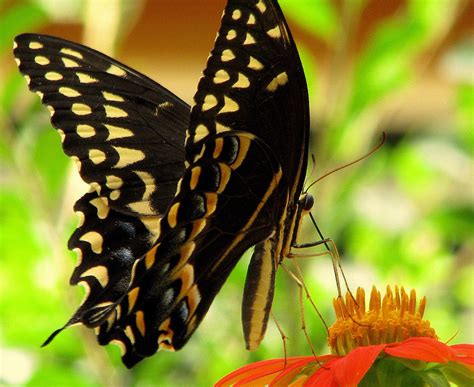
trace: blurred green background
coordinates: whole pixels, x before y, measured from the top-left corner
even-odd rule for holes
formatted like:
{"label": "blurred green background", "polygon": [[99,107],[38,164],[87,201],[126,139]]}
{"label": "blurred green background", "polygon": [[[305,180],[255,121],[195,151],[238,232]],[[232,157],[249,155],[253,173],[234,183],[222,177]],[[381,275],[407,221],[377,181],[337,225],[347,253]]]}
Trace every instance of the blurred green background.
{"label": "blurred green background", "polygon": [[[310,92],[312,119],[311,151],[317,162],[308,166],[308,183],[325,173],[368,152],[380,140],[382,131],[388,136],[383,148],[366,160],[318,182],[310,191],[315,197],[314,214],[324,235],[336,241],[351,288],[378,286],[382,291],[387,284],[400,284],[428,297],[426,315],[442,340],[457,343],[473,343],[474,256],[473,167],[474,2],[450,0],[346,0],[280,0],[304,62]],[[163,84],[189,103],[218,28],[224,1],[192,0],[4,1],[0,1],[0,318],[0,385],[133,386],[209,385],[228,372],[253,360],[283,356],[281,337],[272,321],[260,350],[254,353],[245,352],[240,320],[241,295],[249,256],[245,255],[222,290],[200,328],[181,352],[156,354],[130,371],[121,366],[118,349],[98,347],[92,332],[75,326],[62,333],[47,348],[38,348],[47,336],[65,323],[81,299],[81,289],[68,287],[68,279],[75,261],[65,244],[75,225],[72,204],[84,191],[74,167],[62,152],[58,135],[49,125],[49,115],[17,71],[11,52],[12,38],[20,32],[43,32],[84,43],[114,56]],[[273,312],[288,337],[288,355],[311,354],[300,328],[298,289],[293,280],[280,269]],[[334,319],[330,301],[337,294],[329,255],[299,261],[311,295],[328,324]],[[324,328],[314,312],[307,307],[306,320],[311,339],[319,354],[327,353]],[[313,228],[307,224],[300,241],[313,241],[318,238]]]}

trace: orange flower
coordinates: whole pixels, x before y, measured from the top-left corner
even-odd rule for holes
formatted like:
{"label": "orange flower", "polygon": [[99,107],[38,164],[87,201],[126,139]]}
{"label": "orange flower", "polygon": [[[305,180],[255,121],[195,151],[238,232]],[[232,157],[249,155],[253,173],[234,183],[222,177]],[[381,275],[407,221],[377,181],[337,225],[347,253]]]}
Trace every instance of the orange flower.
{"label": "orange flower", "polygon": [[416,309],[416,292],[411,291],[410,296],[402,289],[395,288],[395,293],[388,286],[386,294],[382,300],[379,292],[373,287],[368,310],[365,306],[365,293],[359,287],[355,301],[349,293],[345,301],[339,298],[334,301],[337,319],[329,331],[329,342],[334,354],[316,358],[311,356],[266,360],[245,366],[231,373],[216,383],[216,387],[231,386],[317,386],[332,387],[406,385],[449,385],[450,381],[460,385],[474,385],[474,345],[462,344],[449,346],[437,340],[436,334],[427,320],[422,319],[426,302],[424,297]]}

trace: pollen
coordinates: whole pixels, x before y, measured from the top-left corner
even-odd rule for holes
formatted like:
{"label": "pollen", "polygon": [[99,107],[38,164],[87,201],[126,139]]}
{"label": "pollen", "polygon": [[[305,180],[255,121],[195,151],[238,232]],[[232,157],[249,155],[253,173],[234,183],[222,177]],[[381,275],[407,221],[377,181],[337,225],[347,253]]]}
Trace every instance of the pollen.
{"label": "pollen", "polygon": [[328,342],[332,350],[333,354],[344,355],[356,348],[362,346],[374,345],[387,343],[400,342],[411,337],[424,337],[437,338],[436,334],[429,321],[423,319],[426,302],[426,298],[422,297],[417,307],[416,290],[411,290],[409,294],[401,287],[395,286],[395,292],[388,286],[385,294],[382,299],[380,292],[374,287],[372,289],[368,309],[366,305],[365,292],[362,288],[358,288],[355,298],[351,293],[347,293],[345,299],[341,297],[334,299],[333,304],[337,320],[329,329]]}

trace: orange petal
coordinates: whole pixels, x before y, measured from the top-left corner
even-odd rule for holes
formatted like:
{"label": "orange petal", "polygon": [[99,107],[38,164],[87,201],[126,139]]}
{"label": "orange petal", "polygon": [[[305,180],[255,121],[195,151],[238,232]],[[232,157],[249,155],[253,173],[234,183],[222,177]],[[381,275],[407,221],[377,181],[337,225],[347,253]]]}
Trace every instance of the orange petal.
{"label": "orange petal", "polygon": [[384,351],[388,355],[401,358],[420,360],[428,362],[445,363],[455,358],[455,353],[449,346],[437,340],[426,337],[413,337],[399,343],[389,344]]}

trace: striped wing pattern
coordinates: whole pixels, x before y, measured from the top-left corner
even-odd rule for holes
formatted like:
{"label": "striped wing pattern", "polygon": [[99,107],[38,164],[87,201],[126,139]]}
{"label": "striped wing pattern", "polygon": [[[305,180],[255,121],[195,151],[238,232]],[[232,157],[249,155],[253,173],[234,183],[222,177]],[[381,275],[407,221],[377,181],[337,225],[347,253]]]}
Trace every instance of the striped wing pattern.
{"label": "striped wing pattern", "polygon": [[[237,262],[247,249],[256,245],[247,277],[243,306],[244,335],[249,349],[255,348],[263,337],[273,296],[275,270],[292,242],[299,199],[307,160],[308,124],[307,90],[301,65],[293,40],[276,0],[229,0],[223,15],[220,29],[196,93],[191,113],[179,99],[144,77],[110,59],[100,69],[91,60],[90,68],[78,62],[82,72],[95,79],[107,79],[112,74],[117,84],[131,82],[147,90],[132,97],[125,92],[126,85],[106,91],[124,100],[113,105],[127,114],[123,117],[108,117],[103,87],[92,90],[82,87],[76,71],[67,72],[46,68],[34,83],[31,74],[41,68],[36,65],[22,67],[22,55],[18,54],[20,46],[31,48],[31,41],[42,44],[37,35],[28,36],[15,50],[22,72],[30,77],[30,89],[44,93],[43,101],[54,109],[52,124],[65,133],[63,145],[66,153],[81,159],[81,175],[94,189],[76,203],[76,210],[84,215],[85,221],[72,236],[69,246],[86,255],[73,274],[72,283],[87,281],[90,294],[68,324],[79,322],[95,328],[100,345],[115,343],[122,349],[122,361],[128,368],[159,350],[180,350],[203,319],[213,300]],[[56,121],[58,108],[77,121],[74,102],[90,106],[96,122],[82,124],[103,128],[104,135],[93,145],[77,138],[77,128],[64,130],[69,120]],[[121,148],[134,149],[144,154],[121,168],[116,167],[129,152],[112,149],[105,122],[134,132],[133,141],[120,144]],[[65,101],[50,84],[47,75],[51,70],[76,81],[70,88],[81,94],[90,93],[89,100]],[[112,202],[114,189],[106,185],[111,172],[123,180],[119,201]],[[160,191],[160,181],[167,182],[159,173],[171,173],[171,191]],[[97,149],[105,153],[105,159],[97,164],[89,149]],[[81,46],[72,46],[76,53],[104,56]],[[162,137],[153,149],[148,137],[149,131]],[[141,196],[123,195],[124,190],[136,191],[137,181],[142,189]],[[55,38],[51,38],[56,51],[65,44]],[[137,171],[148,173],[153,184],[149,184]],[[59,63],[62,57],[42,55]],[[177,148],[176,154],[170,156],[169,147]],[[93,95],[101,101],[92,106]],[[121,119],[135,123],[126,126]],[[31,61],[37,58],[24,54]]]}

